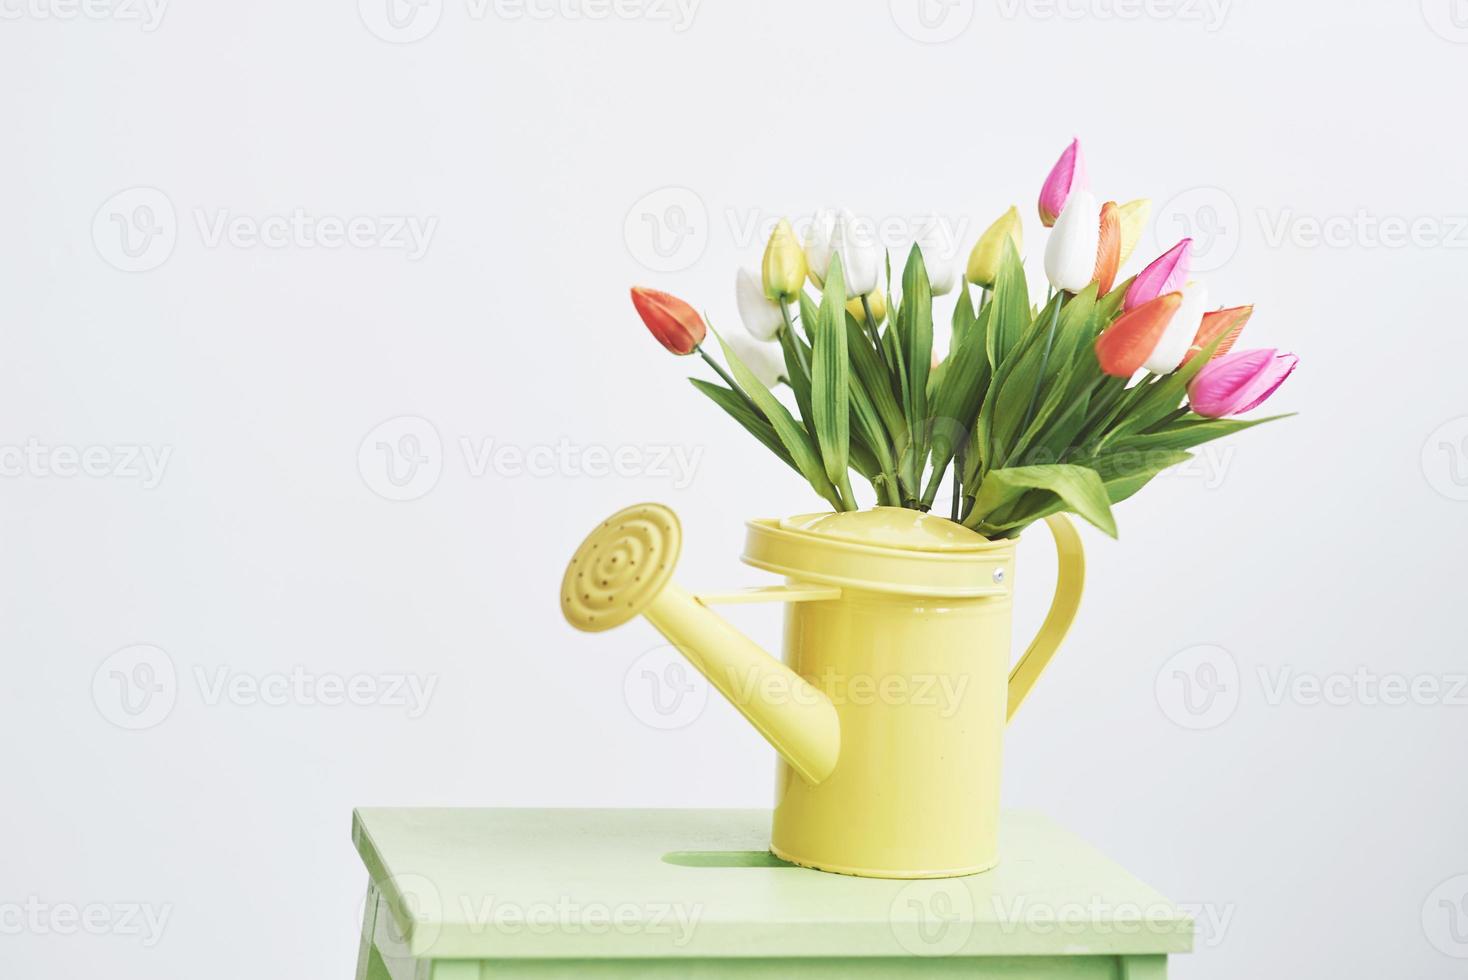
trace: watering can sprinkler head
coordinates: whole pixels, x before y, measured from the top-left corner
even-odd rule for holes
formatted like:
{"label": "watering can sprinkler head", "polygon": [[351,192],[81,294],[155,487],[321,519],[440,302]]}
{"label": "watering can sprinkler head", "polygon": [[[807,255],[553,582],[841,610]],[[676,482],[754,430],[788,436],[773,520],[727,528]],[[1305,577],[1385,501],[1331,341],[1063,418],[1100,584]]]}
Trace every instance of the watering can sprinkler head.
{"label": "watering can sprinkler head", "polygon": [[651,503],[629,507],[611,516],[585,538],[567,567],[561,588],[563,615],[577,629],[588,632],[603,631],[625,623],[644,613],[669,583],[681,550],[681,526],[675,512],[661,504]]}

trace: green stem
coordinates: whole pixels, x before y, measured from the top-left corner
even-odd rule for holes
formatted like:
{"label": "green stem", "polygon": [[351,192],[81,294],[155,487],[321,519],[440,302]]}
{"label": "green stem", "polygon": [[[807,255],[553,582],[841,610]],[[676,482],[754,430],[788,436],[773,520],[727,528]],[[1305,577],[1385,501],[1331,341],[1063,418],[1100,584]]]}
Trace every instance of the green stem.
{"label": "green stem", "polygon": [[792,346],[796,352],[796,357],[806,375],[810,376],[810,366],[807,361],[803,350],[794,331],[793,321],[786,303],[782,300],[778,304],[781,310],[785,326],[784,330],[789,332],[792,342]]}
{"label": "green stem", "polygon": [[695,350],[723,380],[731,390],[739,394],[750,408],[754,410],[758,417],[766,418],[765,414],[754,401],[734,380],[719,363],[710,356],[701,345],[695,346]]}

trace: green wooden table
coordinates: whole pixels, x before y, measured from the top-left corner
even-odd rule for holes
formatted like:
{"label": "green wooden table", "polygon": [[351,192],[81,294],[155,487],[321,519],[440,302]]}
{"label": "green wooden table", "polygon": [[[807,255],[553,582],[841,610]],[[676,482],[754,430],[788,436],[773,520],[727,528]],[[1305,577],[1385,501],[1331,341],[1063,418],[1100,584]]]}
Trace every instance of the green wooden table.
{"label": "green wooden table", "polygon": [[1043,816],[1006,812],[1001,830],[1002,862],[994,871],[964,878],[912,881],[865,879],[822,873],[784,864],[766,852],[770,813],[756,810],[364,809],[354,813],[354,841],[371,877],[359,955],[358,980],[475,980],[504,977],[739,977],[874,978],[910,974],[936,977],[1163,980],[1169,954],[1191,950],[1192,921],[1164,897]]}

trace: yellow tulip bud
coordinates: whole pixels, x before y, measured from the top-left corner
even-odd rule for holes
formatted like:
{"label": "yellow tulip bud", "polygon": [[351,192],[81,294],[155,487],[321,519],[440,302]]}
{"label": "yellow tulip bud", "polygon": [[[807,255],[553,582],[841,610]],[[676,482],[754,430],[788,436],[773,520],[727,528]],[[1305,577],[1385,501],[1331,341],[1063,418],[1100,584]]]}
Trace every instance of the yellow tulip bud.
{"label": "yellow tulip bud", "polygon": [[1119,206],[1117,212],[1120,228],[1120,242],[1119,265],[1125,264],[1137,245],[1150,214],[1151,200],[1146,198],[1133,200]]}
{"label": "yellow tulip bud", "polygon": [[[883,293],[879,290],[875,290],[865,296],[870,307],[873,320],[876,324],[881,324],[886,317],[886,302]],[[846,308],[857,321],[864,324],[866,315],[862,301],[862,297],[858,296],[847,301]]]}
{"label": "yellow tulip bud", "polygon": [[989,289],[997,277],[1006,239],[1011,239],[1017,251],[1022,251],[1022,223],[1017,207],[1012,206],[980,236],[969,257],[966,272],[967,281]]}
{"label": "yellow tulip bud", "polygon": [[766,296],[772,300],[783,302],[799,294],[807,275],[807,264],[804,250],[789,221],[782,218],[772,233],[763,256],[762,269],[763,286]]}

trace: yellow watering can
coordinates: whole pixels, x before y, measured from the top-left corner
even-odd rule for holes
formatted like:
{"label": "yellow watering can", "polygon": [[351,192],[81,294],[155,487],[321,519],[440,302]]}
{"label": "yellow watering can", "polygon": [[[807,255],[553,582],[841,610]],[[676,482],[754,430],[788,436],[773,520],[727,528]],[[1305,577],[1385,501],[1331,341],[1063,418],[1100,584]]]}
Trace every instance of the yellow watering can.
{"label": "yellow watering can", "polygon": [[[732,592],[691,594],[670,580],[681,549],[681,526],[671,509],[650,503],[619,510],[589,535],[570,561],[560,590],[564,616],[577,629],[600,632],[644,615],[758,730],[781,755],[770,850],[786,861],[831,872],[889,878],[947,877],[981,872],[996,865],[1002,732],[1063,639],[1077,611],[1084,578],[1084,556],[1076,531],[1063,515],[1046,518],[1059,556],[1057,592],[1039,633],[1011,671],[1009,664],[1015,541],[991,540],[944,518],[898,507],[749,521],[743,561],[786,578],[786,585]],[[785,601],[785,663],[771,656],[708,608],[716,603]]]}

